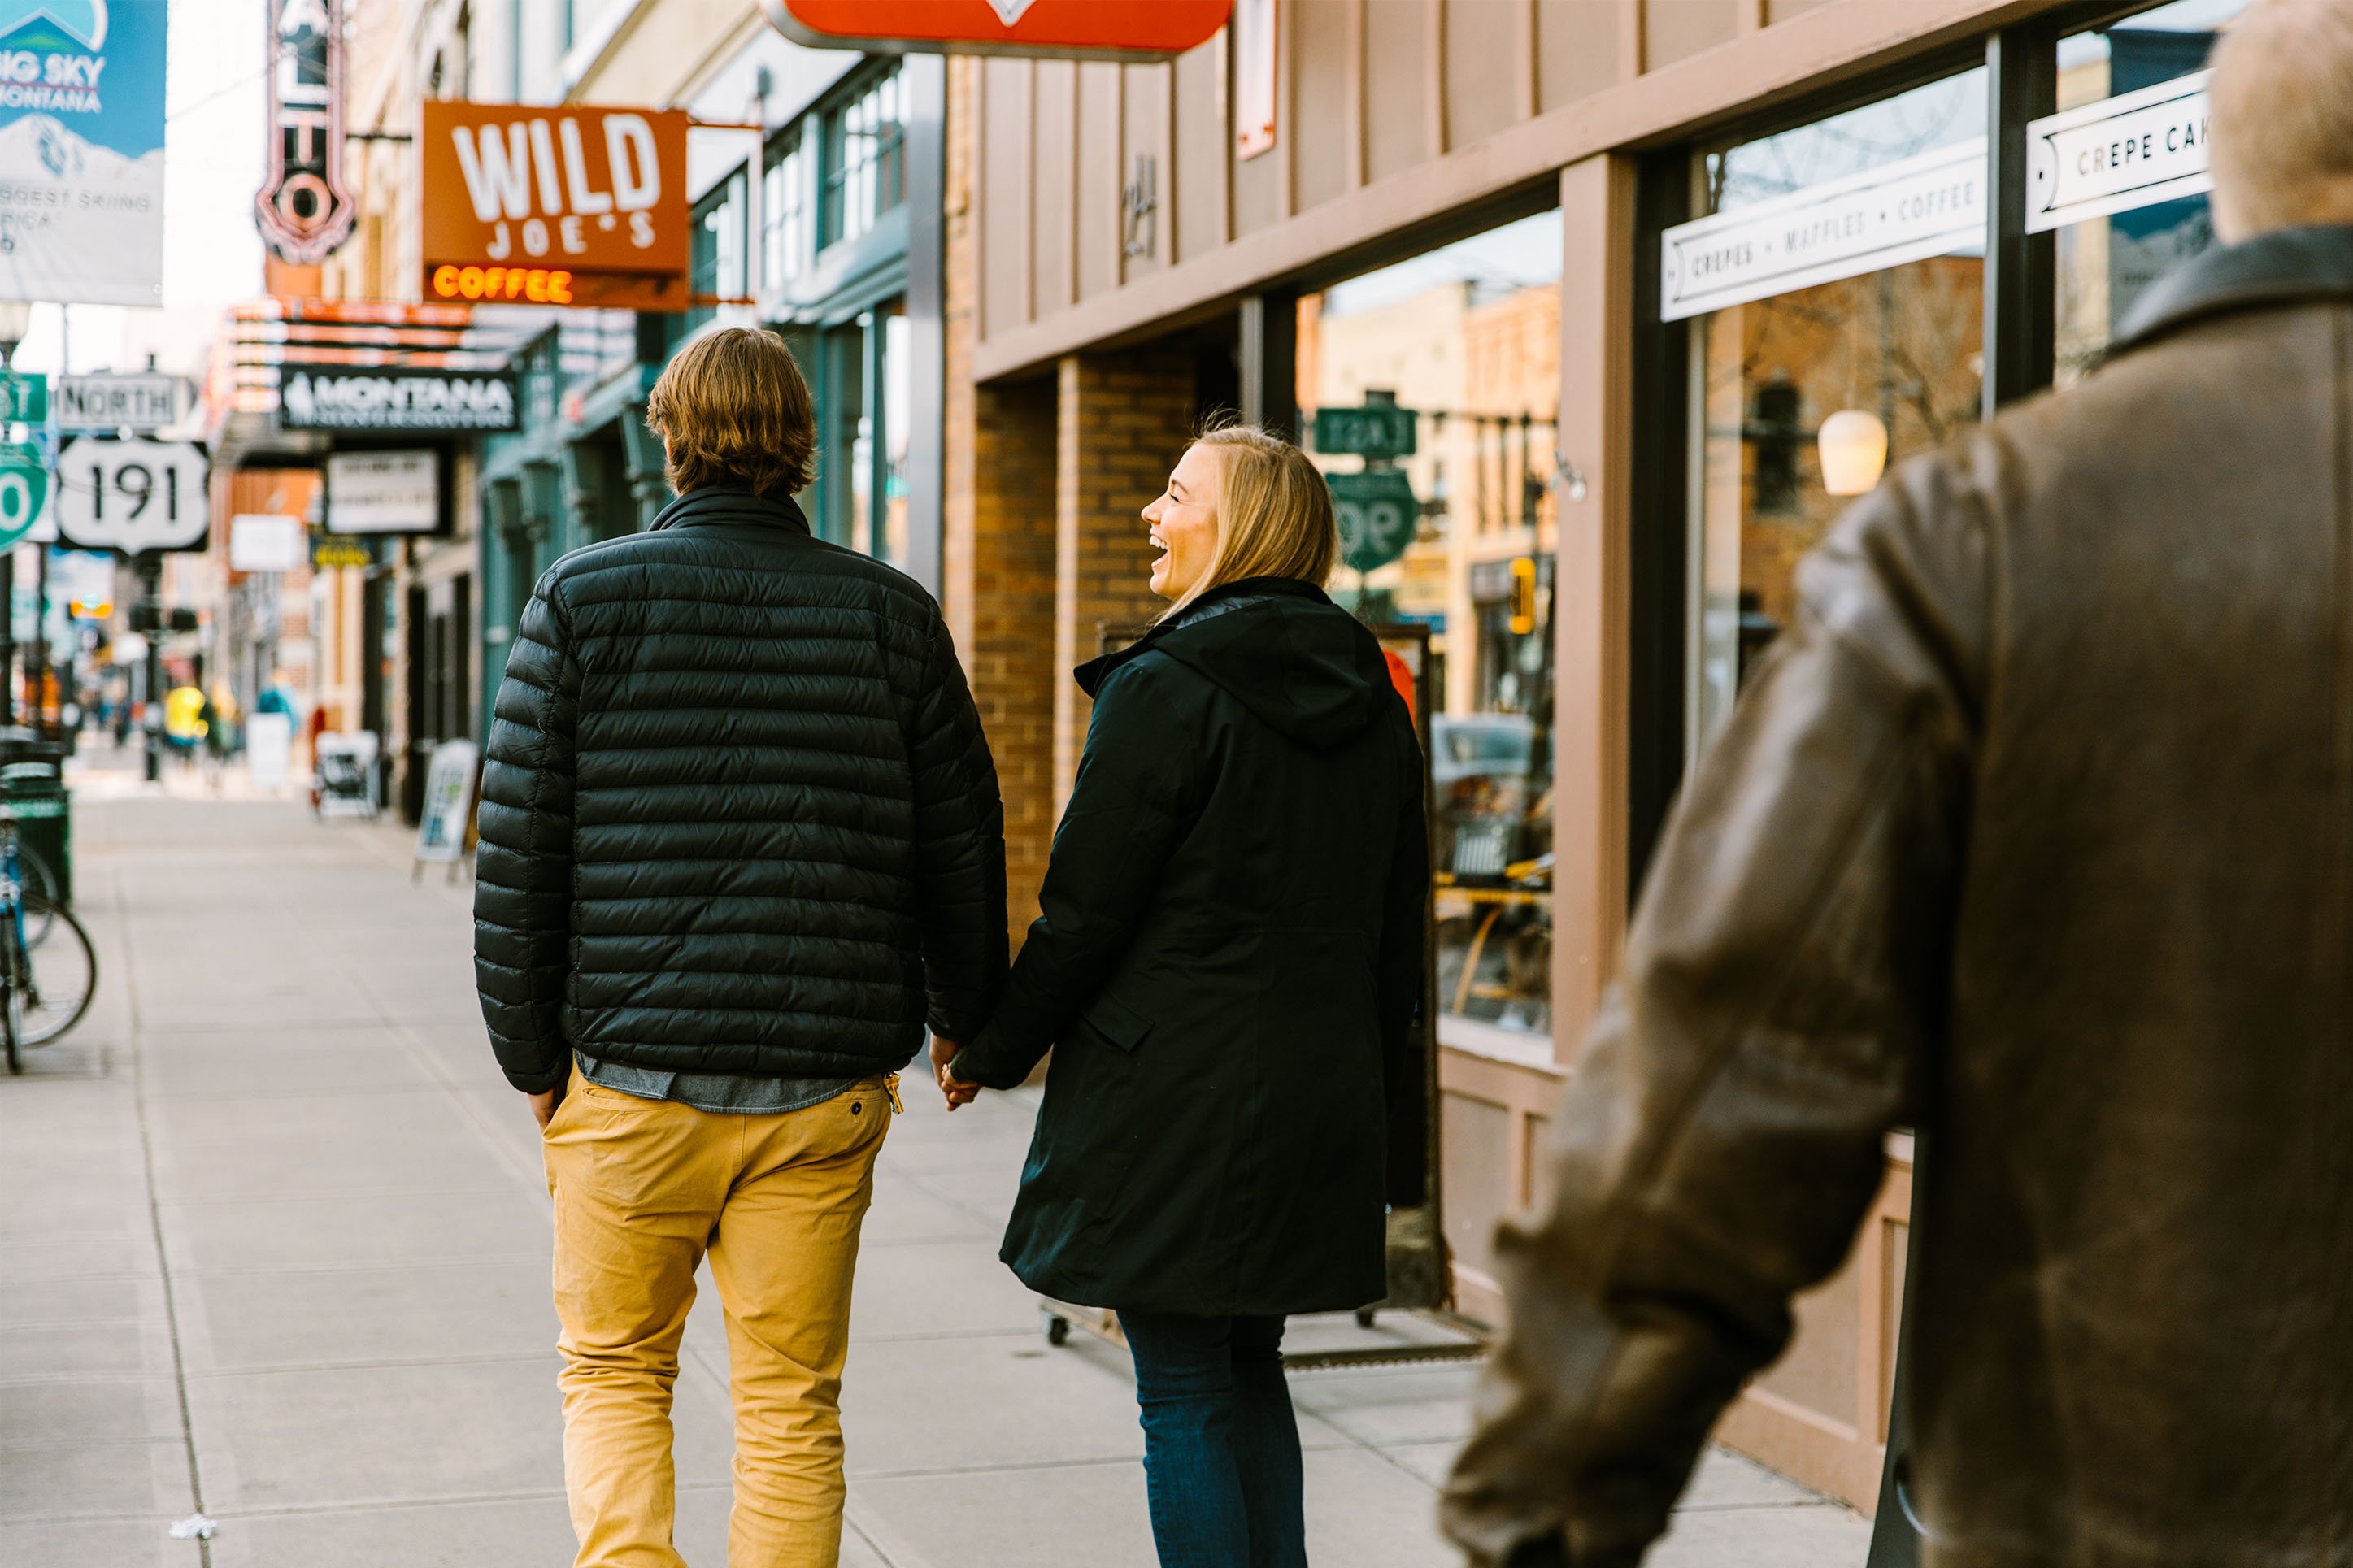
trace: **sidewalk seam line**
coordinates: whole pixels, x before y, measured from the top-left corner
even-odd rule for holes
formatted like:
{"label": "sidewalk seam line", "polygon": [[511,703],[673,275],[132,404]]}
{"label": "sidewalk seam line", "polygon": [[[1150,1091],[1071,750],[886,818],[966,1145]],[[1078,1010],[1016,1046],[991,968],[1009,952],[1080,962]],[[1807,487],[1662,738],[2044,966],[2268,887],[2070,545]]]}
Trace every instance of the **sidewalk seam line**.
{"label": "sidewalk seam line", "polygon": [[[115,909],[118,945],[124,957],[124,994],[129,1015],[132,1090],[145,1172],[148,1215],[164,1296],[164,1318],[169,1329],[176,1394],[194,1509],[201,1516],[206,1508],[201,1465],[195,1437],[185,1354],[182,1342],[172,1263],[166,1246],[156,1175],[155,1152],[147,1096],[146,1050],[140,995],[127,960],[132,913],[121,895],[121,882],[119,877],[110,879]],[[211,1541],[200,1535],[196,1542],[201,1568],[212,1568]]]}

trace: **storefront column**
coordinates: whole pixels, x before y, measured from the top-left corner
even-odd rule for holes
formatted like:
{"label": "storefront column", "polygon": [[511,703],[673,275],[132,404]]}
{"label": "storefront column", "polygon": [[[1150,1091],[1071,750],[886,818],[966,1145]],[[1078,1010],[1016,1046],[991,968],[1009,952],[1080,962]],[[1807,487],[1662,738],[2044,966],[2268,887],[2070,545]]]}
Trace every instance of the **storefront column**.
{"label": "storefront column", "polygon": [[[1630,431],[1634,299],[1634,163],[1605,155],[1567,167],[1560,181],[1564,246],[1560,318],[1562,380],[1559,410],[1559,486],[1555,929],[1553,994],[1554,1055],[1564,1065],[1574,1062],[1620,954],[1628,910],[1628,752],[1630,652]],[[1645,527],[1682,527],[1679,518],[1651,518]]]}
{"label": "storefront column", "polygon": [[1056,471],[1054,798],[1056,816],[1072,785],[1092,707],[1067,671],[1097,655],[1106,636],[1125,639],[1146,626],[1164,606],[1147,587],[1154,552],[1139,513],[1160,491],[1190,437],[1194,405],[1194,366],[1189,356],[1164,350],[1138,350],[1067,356],[1060,362]]}
{"label": "storefront column", "polygon": [[619,421],[626,472],[637,519],[637,529],[647,529],[670,499],[666,478],[666,451],[661,439],[646,426],[644,404],[629,404]]}
{"label": "storefront column", "polygon": [[1017,941],[1039,911],[1037,900],[1058,815],[1054,786],[1055,689],[1069,675],[1057,666],[1054,624],[1056,575],[1055,479],[1056,382],[1046,376],[1025,382],[980,385],[950,383],[950,477],[944,515],[944,609],[967,672],[997,770],[1006,818],[1008,922]]}

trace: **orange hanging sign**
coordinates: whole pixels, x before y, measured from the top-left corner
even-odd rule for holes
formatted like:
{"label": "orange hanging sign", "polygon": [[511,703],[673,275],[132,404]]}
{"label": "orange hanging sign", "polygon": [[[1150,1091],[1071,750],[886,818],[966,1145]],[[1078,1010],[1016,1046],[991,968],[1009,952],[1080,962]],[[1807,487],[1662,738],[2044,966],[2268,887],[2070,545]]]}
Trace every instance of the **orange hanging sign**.
{"label": "orange hanging sign", "polygon": [[1228,21],[1233,0],[762,0],[763,10],[778,31],[799,44],[818,47],[1004,54],[1057,58],[1155,59],[1172,58],[1208,41]]}
{"label": "orange hanging sign", "polygon": [[683,110],[427,100],[422,107],[422,254],[426,299],[438,302],[505,301],[676,310],[689,304],[690,217],[685,188],[688,116]]}

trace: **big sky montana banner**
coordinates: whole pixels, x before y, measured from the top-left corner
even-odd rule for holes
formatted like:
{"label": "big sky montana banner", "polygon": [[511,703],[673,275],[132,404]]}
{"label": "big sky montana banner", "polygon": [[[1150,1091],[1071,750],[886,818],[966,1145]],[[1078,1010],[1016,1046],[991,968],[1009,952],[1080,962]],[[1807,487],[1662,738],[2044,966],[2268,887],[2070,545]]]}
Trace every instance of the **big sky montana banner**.
{"label": "big sky montana banner", "polygon": [[151,306],[159,303],[162,264],[167,0],[0,0],[0,298]]}

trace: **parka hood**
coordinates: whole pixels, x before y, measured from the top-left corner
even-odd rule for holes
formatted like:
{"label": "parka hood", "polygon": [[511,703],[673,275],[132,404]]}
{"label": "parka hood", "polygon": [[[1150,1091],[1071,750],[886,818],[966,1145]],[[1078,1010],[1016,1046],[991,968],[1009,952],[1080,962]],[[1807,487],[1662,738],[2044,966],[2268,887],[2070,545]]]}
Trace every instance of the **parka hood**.
{"label": "parka hood", "polygon": [[1290,578],[1250,578],[1206,593],[1174,619],[1158,626],[1130,647],[1082,665],[1074,674],[1091,698],[1113,670],[1147,651],[1157,650],[1208,679],[1279,732],[1317,750],[1332,750],[1355,739],[1397,700],[1385,657],[1371,633],[1312,584]]}

